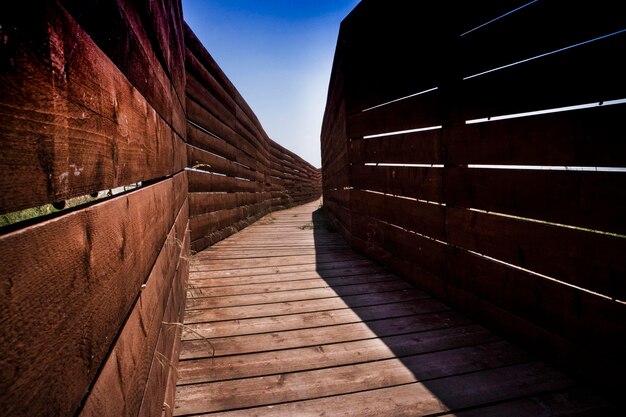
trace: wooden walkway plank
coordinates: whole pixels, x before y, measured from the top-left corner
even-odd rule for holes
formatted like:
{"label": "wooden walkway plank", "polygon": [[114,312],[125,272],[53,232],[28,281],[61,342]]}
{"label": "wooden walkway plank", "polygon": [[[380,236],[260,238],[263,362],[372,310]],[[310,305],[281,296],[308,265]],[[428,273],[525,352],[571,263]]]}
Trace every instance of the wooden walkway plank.
{"label": "wooden walkway plank", "polygon": [[318,201],[269,215],[253,225],[194,256],[192,260],[185,317],[186,327],[182,334],[174,416],[316,416],[331,415],[354,416],[419,416],[432,414],[463,417],[508,415],[522,417],[553,415],[540,408],[545,404],[561,416],[611,415],[611,409],[603,400],[580,387],[572,380],[402,280],[365,258],[348,249],[338,233],[332,232],[324,220]]}

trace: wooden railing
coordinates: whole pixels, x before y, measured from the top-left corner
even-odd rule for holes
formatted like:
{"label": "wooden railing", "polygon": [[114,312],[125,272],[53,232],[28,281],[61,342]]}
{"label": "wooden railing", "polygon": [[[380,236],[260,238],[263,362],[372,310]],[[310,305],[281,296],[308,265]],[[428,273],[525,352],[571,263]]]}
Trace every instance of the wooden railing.
{"label": "wooden railing", "polygon": [[[626,327],[626,147],[624,123],[626,88],[623,78],[625,67],[626,23],[611,1],[580,4],[562,1],[518,2],[415,2],[364,0],[342,23],[335,57],[322,134],[324,201],[349,243],[435,295],[569,371],[616,391],[625,369]],[[585,107],[567,112],[562,107],[576,105]]]}
{"label": "wooden railing", "polygon": [[[270,210],[314,199],[319,195],[319,171],[267,138],[252,112],[184,24],[179,0],[156,2],[54,0],[17,3],[0,7],[0,214],[51,211],[50,203],[78,201],[85,204],[0,228],[0,414],[10,416],[152,416],[172,413],[177,362],[190,248],[202,249]],[[216,117],[226,117],[225,132],[212,129]],[[201,74],[193,73],[194,58]],[[226,114],[220,105],[233,105]],[[226,176],[204,174],[201,169]],[[197,90],[208,85],[216,89]]]}

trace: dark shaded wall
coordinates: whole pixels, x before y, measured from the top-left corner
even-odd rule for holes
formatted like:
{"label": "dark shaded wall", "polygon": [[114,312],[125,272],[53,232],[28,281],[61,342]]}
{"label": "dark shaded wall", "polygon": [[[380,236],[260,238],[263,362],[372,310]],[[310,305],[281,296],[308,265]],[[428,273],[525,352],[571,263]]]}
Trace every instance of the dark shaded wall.
{"label": "dark shaded wall", "polygon": [[[624,371],[623,351],[626,346],[626,237],[626,172],[612,169],[626,167],[625,129],[622,122],[626,105],[611,102],[626,97],[626,85],[623,81],[626,23],[612,3],[605,0],[584,6],[563,1],[534,2],[516,10],[529,2],[412,2],[363,0],[341,24],[322,132],[323,200],[350,244],[443,300],[529,348],[543,358],[614,391]],[[509,118],[499,116],[601,102],[602,106]]]}

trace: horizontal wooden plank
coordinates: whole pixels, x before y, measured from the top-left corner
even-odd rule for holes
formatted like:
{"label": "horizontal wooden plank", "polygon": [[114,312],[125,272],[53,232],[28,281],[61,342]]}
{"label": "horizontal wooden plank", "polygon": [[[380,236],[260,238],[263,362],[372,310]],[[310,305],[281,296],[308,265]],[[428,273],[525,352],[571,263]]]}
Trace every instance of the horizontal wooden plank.
{"label": "horizontal wooden plank", "polygon": [[188,165],[194,168],[227,175],[229,176],[243,178],[259,182],[263,182],[265,178],[263,174],[259,173],[227,159],[201,149],[191,145],[187,145],[187,157]]}
{"label": "horizontal wooden plank", "polygon": [[[317,263],[314,261],[307,261],[293,264],[249,267],[239,268],[227,270],[228,269],[211,269],[204,266],[202,261],[196,256],[190,267],[194,277],[199,277],[203,279],[213,278],[236,277],[254,277],[258,275],[264,275],[278,273],[298,273],[304,271],[320,271],[320,273],[327,273],[324,271],[330,271],[352,267],[358,267],[364,264],[368,264],[370,262],[363,258],[355,260],[351,259],[341,261],[326,263]],[[229,239],[229,242],[233,242],[235,238],[241,237],[241,233]]]}
{"label": "horizontal wooden plank", "polygon": [[439,168],[433,168],[397,166],[390,167],[386,166],[376,166],[352,165],[350,168],[350,185],[356,189],[376,191],[384,193],[416,198],[423,200],[438,202],[442,201],[442,192],[443,170]]}
{"label": "horizontal wooden plank", "polygon": [[259,170],[264,173],[265,167],[248,155],[240,151],[235,147],[223,140],[209,134],[188,121],[187,126],[187,137],[188,143],[192,145],[239,163],[253,170]]}
{"label": "horizontal wooden plank", "polygon": [[[212,83],[208,86],[203,85],[203,83],[196,78],[193,73],[188,73],[187,76],[186,92],[192,99],[200,104],[205,108],[211,110],[213,114],[225,124],[229,126],[235,126],[237,122],[233,109],[228,107],[220,100],[221,96],[213,92],[214,88],[219,88]],[[205,76],[210,78],[210,73]],[[195,56],[191,58],[195,60]]]}
{"label": "horizontal wooden plank", "polygon": [[463,81],[461,94],[464,99],[463,117],[465,120],[499,115],[556,108],[589,103],[623,99],[626,95],[626,87],[620,82],[621,76],[626,70],[626,63],[616,57],[623,55],[626,36],[626,32],[588,44]]}
{"label": "horizontal wooden plank", "polygon": [[382,318],[391,318],[449,310],[449,308],[436,300],[428,299],[417,302],[395,303],[364,307],[354,308],[347,306],[343,309],[327,310],[319,312],[303,313],[273,317],[254,318],[243,320],[224,321],[217,323],[205,323],[190,325],[183,333],[183,340],[198,340],[203,338],[220,337],[282,331],[360,322]]}
{"label": "horizontal wooden plank", "polygon": [[[288,375],[278,375],[179,387],[177,393],[176,414],[180,415],[243,408],[253,406],[290,402],[375,389],[465,373],[473,372],[530,361],[528,356],[507,344],[472,347],[455,350],[373,362],[326,369],[292,373]],[[211,397],[208,392],[221,392],[228,401]],[[320,385],[320,379],[327,382]]]}
{"label": "horizontal wooden plank", "polygon": [[189,298],[197,298],[231,296],[298,290],[302,289],[331,288],[341,290],[342,286],[386,282],[399,280],[394,275],[384,272],[377,273],[358,275],[348,277],[320,278],[305,279],[285,282],[261,283],[252,283],[241,285],[217,287],[204,287],[196,281],[188,291]]}
{"label": "horizontal wooden plank", "polygon": [[389,223],[436,239],[445,240],[445,207],[440,205],[420,202],[413,200],[375,193],[356,190],[350,190],[350,206],[353,211],[365,216]]}
{"label": "horizontal wooden plank", "polygon": [[270,193],[190,193],[189,197],[190,205],[190,215],[202,214],[220,210],[233,208],[261,203],[270,197]]}
{"label": "horizontal wooden plank", "polygon": [[195,124],[200,126],[207,131],[215,135],[235,147],[240,151],[244,151],[247,155],[260,161],[266,163],[256,148],[249,143],[242,137],[231,127],[225,124],[210,112],[188,96],[186,105],[187,107],[187,118]]}
{"label": "horizontal wooden plank", "polygon": [[618,368],[623,361],[619,359],[626,343],[626,306],[621,303],[561,284],[552,280],[516,269],[470,253],[460,249],[449,248],[447,257],[448,269],[447,280],[458,287],[475,294],[480,298],[508,311],[555,334],[560,336],[589,351],[586,360],[589,364],[593,363],[594,357],[600,354],[613,359]]}
{"label": "horizontal wooden plank", "polygon": [[179,368],[181,385],[188,384],[284,373],[386,359],[455,348],[497,341],[497,337],[478,325],[468,325],[438,330],[350,342],[323,345],[321,350],[318,346],[268,352],[263,352],[234,357],[211,358],[182,361]]}
{"label": "horizontal wooden plank", "polygon": [[473,164],[576,166],[626,167],[626,149],[623,141],[615,141],[614,137],[625,137],[626,129],[622,120],[625,111],[623,104],[572,111],[467,125],[463,124],[454,125],[445,132],[444,141],[448,163],[452,165]]}
{"label": "horizontal wooden plank", "polygon": [[449,207],[446,211],[446,228],[448,241],[454,245],[504,261],[613,298],[626,301],[626,264],[623,255],[626,251],[626,239],[613,236],[560,227],[556,226]]}
{"label": "horizontal wooden plank", "polygon": [[530,363],[477,372],[471,372],[464,375],[446,377],[422,383],[418,382],[342,395],[266,406],[215,414],[217,416],[273,416],[284,417],[309,413],[320,414],[328,410],[343,416],[366,416],[395,415],[418,416],[439,413],[534,395],[538,393],[572,387],[572,382],[557,372],[537,363]]}
{"label": "horizontal wooden plank", "polygon": [[350,115],[347,119],[346,130],[347,137],[351,139],[360,138],[367,135],[382,134],[386,133],[441,125],[442,117],[440,105],[440,94],[435,90],[380,107]]}
{"label": "horizontal wooden plank", "polygon": [[[100,367],[158,255],[178,212],[186,197],[187,181],[185,172],[170,179],[71,213],[4,235],[0,239],[0,275],[6,277],[7,290],[0,295],[2,332],[1,350],[5,353],[0,361],[6,372],[1,385],[3,414],[10,415],[56,414],[63,415],[74,413]],[[42,372],[66,381],[62,386],[52,386]],[[33,265],[33,254],[39,259]]]}
{"label": "horizontal wooden plank", "polygon": [[206,172],[195,170],[188,170],[189,184],[189,192],[253,192],[262,191],[262,184],[257,182],[234,178],[222,175],[213,174]]}
{"label": "horizontal wooden plank", "polygon": [[[193,51],[189,48],[190,44],[186,44],[185,57],[185,67],[189,78],[197,80],[199,84],[210,93],[210,95],[220,101],[224,107],[234,114],[236,113],[236,104],[231,96],[232,92],[230,87],[225,88],[211,71],[219,68],[215,62],[211,59],[211,65],[203,64]],[[186,25],[186,36],[192,36],[195,40],[195,42],[200,48],[201,44],[197,39],[191,30]],[[220,75],[217,75],[220,80],[227,77],[220,71]],[[210,56],[207,52],[203,57]],[[191,48],[195,50],[197,48],[192,45]],[[207,51],[202,47],[203,52]]]}
{"label": "horizontal wooden plank", "polygon": [[[176,173],[186,165],[184,143],[70,16],[56,4],[50,4],[36,13],[3,15],[3,27],[11,27],[11,48],[6,50],[13,63],[1,70],[0,131],[5,145],[0,160],[0,213],[19,210]],[[64,48],[71,43],[72,51],[70,60]]]}
{"label": "horizontal wooden plank", "polygon": [[[206,288],[219,287],[226,287],[253,284],[274,283],[305,280],[312,279],[322,279],[326,280],[341,279],[384,272],[384,268],[377,265],[364,263],[360,265],[334,270],[320,271],[313,270],[294,273],[275,273],[263,275],[255,275],[252,277],[236,277],[204,278],[202,272],[197,272],[193,273],[194,286]],[[269,250],[276,250],[270,246],[261,250],[266,252]],[[330,246],[329,250],[344,247]],[[292,245],[297,248],[302,248],[295,245]],[[223,246],[220,250],[224,250]]]}
{"label": "horizontal wooden plank", "polygon": [[415,289],[403,289],[399,290],[377,293],[350,295],[308,300],[277,302],[265,304],[219,308],[211,308],[200,310],[187,310],[185,318],[185,323],[195,323],[234,320],[240,320],[248,318],[279,316],[286,314],[297,314],[344,308],[346,306],[354,307],[372,306],[380,304],[421,300],[429,297],[424,293]]}
{"label": "horizontal wooden plank", "polygon": [[416,264],[420,265],[421,268],[438,276],[443,276],[445,260],[445,245],[432,239],[421,236],[383,222],[375,218],[364,216],[352,211],[351,218],[352,235],[364,241],[368,248],[368,256],[374,255],[381,250],[385,252],[389,252],[402,259],[407,259]]}
{"label": "horizontal wooden plank", "polygon": [[[614,2],[602,0],[590,7],[562,0],[546,2],[538,2],[521,9],[501,19],[495,20],[484,26],[461,37],[461,57],[459,61],[462,66],[464,75],[470,75],[553,51],[603,36],[625,28],[623,20],[619,18],[619,12]],[[500,15],[495,11],[482,23],[487,22]],[[555,20],[560,21],[559,31],[553,31]],[[511,5],[509,11],[516,8]],[[532,26],[532,31],[525,30]]]}
{"label": "horizontal wooden plank", "polygon": [[403,289],[409,289],[410,285],[402,281],[384,281],[382,282],[348,285],[333,288],[327,287],[322,287],[303,289],[296,291],[282,291],[270,293],[258,293],[228,296],[196,298],[190,297],[187,301],[187,310],[204,309],[211,308],[250,305],[268,303],[297,301],[315,299],[329,298],[331,297],[373,293],[379,291],[391,291]]}
{"label": "horizontal wooden plank", "polygon": [[[469,324],[468,320],[459,314],[452,312],[438,312],[408,317],[376,320],[365,323],[354,323],[325,327],[278,332],[210,339],[211,344],[215,350],[215,356],[231,355],[308,346],[375,338],[393,335],[446,328]],[[183,342],[181,353],[181,360],[205,357],[211,356],[211,350],[207,349],[208,345],[207,340],[191,340]]]}
{"label": "horizontal wooden plank", "polygon": [[242,209],[238,208],[232,208],[198,215],[191,217],[190,221],[191,237],[192,241],[212,232],[222,229],[232,224],[241,220],[246,217]]}
{"label": "horizontal wooden plank", "polygon": [[626,234],[626,229],[623,213],[626,205],[626,174],[622,172],[556,171],[539,170],[505,169],[447,168],[445,175],[445,191],[447,204],[459,207],[479,209],[609,232]]}
{"label": "horizontal wooden plank", "polygon": [[[157,39],[157,35],[163,35],[175,26],[180,26],[182,22],[181,15],[176,16],[162,4],[141,4],[122,1],[89,3],[73,0],[62,0],[61,2],[95,43],[113,62],[133,85],[180,136],[184,138],[185,109],[175,88],[180,90],[184,82],[184,71],[181,71],[182,55],[171,56],[171,63],[162,53],[162,48]],[[173,73],[171,64],[177,64],[177,72]],[[172,49],[179,50],[180,46],[172,45]],[[169,38],[164,44],[170,45]]]}
{"label": "horizontal wooden plank", "polygon": [[350,162],[354,164],[375,163],[441,164],[443,160],[442,156],[441,137],[441,129],[419,132],[402,134],[390,136],[360,140],[354,139],[349,142],[349,150],[348,157]]}
{"label": "horizontal wooden plank", "polygon": [[140,408],[165,311],[167,300],[165,295],[169,294],[182,257],[189,255],[183,252],[188,222],[188,204],[186,201],[181,208],[164,244],[137,300],[114,345],[112,350],[103,366],[98,378],[88,395],[81,411],[81,416],[113,415],[124,416],[136,416]]}

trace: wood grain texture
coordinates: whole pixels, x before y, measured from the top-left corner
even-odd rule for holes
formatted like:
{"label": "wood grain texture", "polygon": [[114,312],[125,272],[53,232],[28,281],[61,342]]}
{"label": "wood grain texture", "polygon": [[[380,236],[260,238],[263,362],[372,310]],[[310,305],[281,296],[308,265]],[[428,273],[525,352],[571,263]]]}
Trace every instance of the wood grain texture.
{"label": "wood grain texture", "polygon": [[443,170],[439,168],[410,167],[402,166],[395,167],[379,166],[352,165],[350,168],[350,183],[354,188],[362,190],[368,190],[408,197],[429,201],[442,202],[443,198],[442,193]]}
{"label": "wood grain texture", "polygon": [[[174,11],[180,7],[177,0],[139,3],[126,0],[87,3],[75,0],[60,0],[63,4],[96,44],[111,60],[172,128],[184,139],[185,109],[175,88],[180,91],[185,82],[180,51],[181,46],[175,45],[182,40],[172,36],[170,40],[164,42],[164,37],[169,38],[182,23],[182,15]],[[178,54],[170,54],[172,50],[178,50]]]}
{"label": "wood grain texture", "polygon": [[349,142],[349,150],[348,157],[352,163],[356,164],[373,163],[404,163],[439,164],[443,162],[441,142],[441,130],[432,130],[422,132],[399,134],[391,136],[360,140],[354,139]]}
{"label": "wood grain texture", "polygon": [[[581,388],[573,381],[458,313],[411,286],[395,287],[400,281],[367,259],[357,256],[342,260],[337,256],[346,249],[338,233],[329,230],[327,221],[314,203],[275,213],[193,257],[186,315],[187,328],[183,331],[177,390],[173,415],[275,416],[340,414],[351,415],[416,415],[486,410],[493,413],[505,404],[540,396],[550,400],[550,395],[565,390],[576,390],[580,398],[563,406],[572,413],[611,409],[606,402]],[[519,412],[519,416],[534,416],[531,406]],[[313,228],[298,228],[308,222],[312,222]],[[450,288],[457,296],[456,287],[450,281]]]}
{"label": "wood grain texture", "polygon": [[456,246],[492,257],[591,291],[621,300],[626,300],[626,291],[624,279],[626,272],[623,256],[626,251],[626,239],[609,235],[596,233],[478,212],[449,207],[446,211],[446,226],[448,241]]}
{"label": "wood grain texture", "polygon": [[[3,413],[9,415],[66,415],[74,412],[92,381],[149,273],[186,198],[187,181],[185,172],[170,179],[71,213],[5,235],[0,238],[2,274],[6,279],[0,304],[3,327],[2,351],[7,353],[2,359],[3,377]],[[67,382],[61,386],[51,386],[45,375],[54,375]],[[38,262],[32,264],[34,251]]]}
{"label": "wood grain texture", "polygon": [[188,243],[187,233],[188,223],[188,205],[186,201],[181,208],[155,263],[126,322],[93,387],[87,397],[80,416],[116,415],[121,416],[136,416],[141,405],[160,330],[163,324],[167,299],[164,299],[163,294],[169,294],[181,265],[181,260],[189,254],[183,250]]}
{"label": "wood grain texture", "polygon": [[15,11],[3,16],[3,27],[11,27],[10,42],[3,56],[0,111],[2,135],[5,146],[1,157],[0,211],[5,212],[27,208],[136,182],[165,176],[179,171],[187,164],[183,141],[96,45],[63,8],[52,2],[25,19],[26,13],[21,6]]}
{"label": "wood grain texture", "polygon": [[479,209],[607,232],[626,234],[626,225],[622,216],[626,202],[626,172],[563,171],[504,169],[448,168],[445,173],[445,190],[447,203],[458,207]]}
{"label": "wood grain texture", "polygon": [[[607,106],[587,109],[467,125],[463,124],[454,124],[445,130],[443,141],[446,151],[447,161],[450,165],[481,164],[555,166],[626,167],[624,141],[615,141],[614,138],[626,136],[625,126],[621,121],[625,111],[622,106]],[[399,152],[394,147],[378,153],[386,158],[389,153],[394,156]],[[410,162],[409,158],[397,161],[380,159],[380,162]]]}

